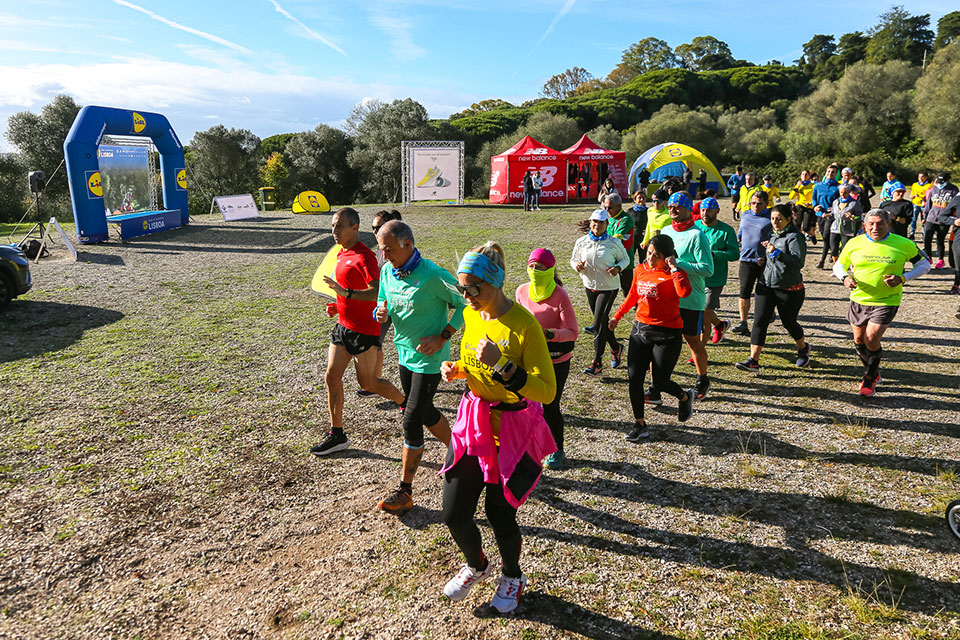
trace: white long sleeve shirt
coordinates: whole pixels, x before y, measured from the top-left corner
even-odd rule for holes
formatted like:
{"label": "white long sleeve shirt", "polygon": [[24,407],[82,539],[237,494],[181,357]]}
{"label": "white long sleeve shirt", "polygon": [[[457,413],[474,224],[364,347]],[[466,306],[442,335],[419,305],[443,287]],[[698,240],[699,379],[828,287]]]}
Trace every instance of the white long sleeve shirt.
{"label": "white long sleeve shirt", "polygon": [[575,243],[570,262],[571,267],[576,271],[576,266],[580,261],[584,262],[584,269],[579,274],[585,287],[597,291],[605,291],[620,289],[620,280],[619,275],[608,275],[606,269],[616,266],[623,270],[629,266],[629,257],[622,243],[619,239],[609,235],[599,241],[593,241],[588,234],[579,238]]}

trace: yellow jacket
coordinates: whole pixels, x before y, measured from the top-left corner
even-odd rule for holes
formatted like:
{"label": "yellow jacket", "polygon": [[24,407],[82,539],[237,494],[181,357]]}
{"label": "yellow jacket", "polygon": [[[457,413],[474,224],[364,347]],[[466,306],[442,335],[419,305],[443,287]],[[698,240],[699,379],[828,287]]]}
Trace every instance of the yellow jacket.
{"label": "yellow jacket", "polygon": [[[751,187],[745,185],[741,188],[739,198],[736,207],[738,212],[743,213],[751,211],[750,205],[750,201],[756,192],[761,189],[762,184],[756,184]],[[768,207],[772,206],[772,202],[768,201]]]}
{"label": "yellow jacket", "polygon": [[814,185],[815,184],[811,179],[807,185],[803,185],[799,180],[789,194],[789,198],[796,201],[795,202],[799,205],[811,207],[812,203],[812,196]]}
{"label": "yellow jacket", "polygon": [[911,187],[911,200],[915,206],[923,206],[927,192],[932,186],[932,182],[928,181],[922,185],[918,182],[913,184]]}

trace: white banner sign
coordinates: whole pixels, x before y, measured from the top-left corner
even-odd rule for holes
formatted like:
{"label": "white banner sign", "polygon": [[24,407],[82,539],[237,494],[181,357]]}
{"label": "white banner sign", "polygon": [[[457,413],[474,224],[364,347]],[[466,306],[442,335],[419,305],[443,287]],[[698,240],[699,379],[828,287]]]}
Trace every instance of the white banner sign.
{"label": "white banner sign", "polygon": [[215,204],[219,209],[225,221],[232,221],[259,217],[257,206],[251,194],[240,194],[237,195],[215,197]]}
{"label": "white banner sign", "polygon": [[409,149],[410,157],[409,192],[411,201],[426,200],[457,200],[460,196],[460,149],[457,145],[448,147],[413,147]]}

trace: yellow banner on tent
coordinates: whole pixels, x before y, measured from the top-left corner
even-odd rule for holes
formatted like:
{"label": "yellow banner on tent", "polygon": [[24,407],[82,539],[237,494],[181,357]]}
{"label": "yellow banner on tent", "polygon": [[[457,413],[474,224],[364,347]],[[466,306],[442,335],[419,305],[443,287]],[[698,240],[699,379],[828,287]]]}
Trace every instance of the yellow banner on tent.
{"label": "yellow banner on tent", "polygon": [[316,293],[324,297],[336,300],[336,293],[324,280],[325,276],[334,279],[334,277],[337,261],[337,257],[342,247],[336,243],[325,255],[313,277],[311,283],[311,290]]}
{"label": "yellow banner on tent", "polygon": [[305,191],[298,194],[293,203],[292,209],[293,213],[302,214],[311,214],[329,212],[331,207],[325,197],[320,193],[316,191]]}

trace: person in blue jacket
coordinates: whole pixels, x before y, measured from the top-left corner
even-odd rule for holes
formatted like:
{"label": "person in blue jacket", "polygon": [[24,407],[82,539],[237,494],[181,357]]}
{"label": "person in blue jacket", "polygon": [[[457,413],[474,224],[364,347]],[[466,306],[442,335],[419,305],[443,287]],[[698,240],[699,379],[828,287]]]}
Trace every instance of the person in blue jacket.
{"label": "person in blue jacket", "polygon": [[742,166],[736,166],[736,172],[727,180],[727,187],[731,194],[731,202],[734,208],[734,219],[737,219],[736,214],[736,206],[738,202],[741,188],[744,186],[745,180],[744,170]]}

